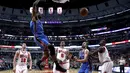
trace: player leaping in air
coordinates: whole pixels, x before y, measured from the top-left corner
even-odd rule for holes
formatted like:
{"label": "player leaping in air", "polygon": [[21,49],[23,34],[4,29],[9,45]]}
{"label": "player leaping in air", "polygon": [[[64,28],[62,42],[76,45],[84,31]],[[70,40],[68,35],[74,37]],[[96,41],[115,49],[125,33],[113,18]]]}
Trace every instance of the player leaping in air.
{"label": "player leaping in air", "polygon": [[[34,39],[36,43],[37,44],[43,49],[44,53],[44,54],[41,60],[37,62],[38,67],[41,69],[40,64],[41,63],[46,60],[49,56],[49,54],[56,65],[56,70],[63,72],[66,72],[66,70],[64,69],[58,64],[55,53],[55,49],[54,46],[49,43],[48,40],[47,36],[44,34],[43,24],[41,22],[41,18],[42,18],[40,14],[37,9],[38,7],[37,6],[40,1],[41,0],[36,0],[33,4],[32,17],[32,21],[30,23],[30,27],[32,32],[34,36]],[[50,55],[49,53],[50,51]]]}

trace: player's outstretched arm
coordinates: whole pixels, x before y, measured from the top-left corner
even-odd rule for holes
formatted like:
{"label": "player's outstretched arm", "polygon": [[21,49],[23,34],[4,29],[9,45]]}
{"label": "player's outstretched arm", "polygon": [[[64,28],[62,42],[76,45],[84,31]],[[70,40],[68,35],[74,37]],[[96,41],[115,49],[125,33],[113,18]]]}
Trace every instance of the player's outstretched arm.
{"label": "player's outstretched arm", "polygon": [[99,47],[97,50],[90,54],[88,55],[94,55],[98,53],[98,52],[102,53],[106,50],[105,49],[104,47]]}
{"label": "player's outstretched arm", "polygon": [[[37,12],[38,14],[37,7],[37,6],[40,0],[36,0],[33,4],[32,16],[32,20],[34,23],[34,33],[36,33],[37,29],[36,21],[37,19],[36,20],[37,16]],[[34,36],[36,36],[35,34]]]}
{"label": "player's outstretched arm", "polygon": [[29,64],[30,65],[29,70],[33,69],[32,68],[32,60],[30,52],[28,52]]}
{"label": "player's outstretched arm", "polygon": [[79,62],[83,62],[82,63],[87,61],[89,52],[90,51],[86,49],[84,53],[84,59],[75,59],[75,61]]}
{"label": "player's outstretched arm", "polygon": [[35,21],[36,21],[36,15],[38,11],[37,10],[37,6],[40,1],[41,0],[36,0],[33,4],[32,16],[32,20]]}
{"label": "player's outstretched arm", "polygon": [[15,55],[13,61],[13,72],[15,73],[16,63],[16,59],[18,58],[19,52],[17,51],[16,50]]}
{"label": "player's outstretched arm", "polygon": [[89,55],[89,56],[91,59],[95,59],[98,60],[98,56],[93,55]]}

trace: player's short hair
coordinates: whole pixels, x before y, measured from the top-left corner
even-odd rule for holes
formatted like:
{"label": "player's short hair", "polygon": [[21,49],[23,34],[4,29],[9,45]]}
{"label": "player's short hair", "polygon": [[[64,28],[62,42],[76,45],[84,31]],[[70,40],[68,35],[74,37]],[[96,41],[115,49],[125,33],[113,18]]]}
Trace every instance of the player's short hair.
{"label": "player's short hair", "polygon": [[65,41],[60,41],[63,42],[65,43]]}
{"label": "player's short hair", "polygon": [[22,46],[23,44],[27,44],[24,42],[19,44]]}
{"label": "player's short hair", "polygon": [[106,44],[106,41],[105,40],[101,40],[99,44],[100,45],[102,46]]}

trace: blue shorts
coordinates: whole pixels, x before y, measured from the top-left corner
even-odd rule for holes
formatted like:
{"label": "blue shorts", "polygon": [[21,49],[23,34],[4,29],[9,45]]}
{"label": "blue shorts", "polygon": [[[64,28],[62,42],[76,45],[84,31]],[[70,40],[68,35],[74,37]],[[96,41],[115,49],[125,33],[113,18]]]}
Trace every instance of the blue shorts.
{"label": "blue shorts", "polygon": [[36,38],[35,36],[34,39],[35,43],[41,47],[41,49],[44,49],[42,50],[46,49],[49,44],[49,42],[47,36],[43,35],[41,36]]}
{"label": "blue shorts", "polygon": [[86,64],[84,65],[83,63],[80,68],[78,73],[89,73],[89,68],[90,67],[86,66]]}

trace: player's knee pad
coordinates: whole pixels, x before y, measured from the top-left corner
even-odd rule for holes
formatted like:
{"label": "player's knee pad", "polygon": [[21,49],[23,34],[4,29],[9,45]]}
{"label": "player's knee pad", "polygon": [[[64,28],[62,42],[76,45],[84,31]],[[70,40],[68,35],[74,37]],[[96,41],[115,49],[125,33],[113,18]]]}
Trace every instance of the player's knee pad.
{"label": "player's knee pad", "polygon": [[48,45],[48,49],[50,50],[50,55],[52,55],[50,56],[55,55],[55,49],[53,45]]}

